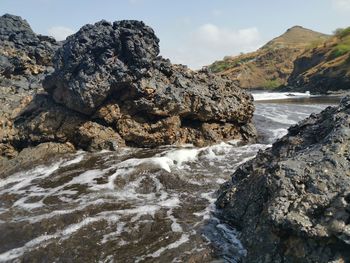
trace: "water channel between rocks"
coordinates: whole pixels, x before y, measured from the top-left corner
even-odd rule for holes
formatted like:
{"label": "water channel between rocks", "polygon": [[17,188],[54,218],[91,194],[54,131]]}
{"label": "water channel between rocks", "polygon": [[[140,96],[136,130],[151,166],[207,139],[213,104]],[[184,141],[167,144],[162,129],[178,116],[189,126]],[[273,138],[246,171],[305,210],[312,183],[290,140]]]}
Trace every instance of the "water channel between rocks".
{"label": "water channel between rocks", "polygon": [[121,148],[115,152],[104,152],[94,153],[80,152],[62,157],[10,176],[0,180],[0,262],[211,262],[216,260],[226,262],[234,262],[246,252],[238,240],[236,231],[215,218],[215,192],[230,176],[238,165],[254,157],[257,151],[268,147],[278,138],[286,134],[288,127],[336,102],[338,98],[292,97],[286,100],[257,101],[254,121],[259,133],[258,144],[242,145],[238,142],[227,142],[203,148],[196,148],[189,145],[180,147],[165,147],[150,149]]}

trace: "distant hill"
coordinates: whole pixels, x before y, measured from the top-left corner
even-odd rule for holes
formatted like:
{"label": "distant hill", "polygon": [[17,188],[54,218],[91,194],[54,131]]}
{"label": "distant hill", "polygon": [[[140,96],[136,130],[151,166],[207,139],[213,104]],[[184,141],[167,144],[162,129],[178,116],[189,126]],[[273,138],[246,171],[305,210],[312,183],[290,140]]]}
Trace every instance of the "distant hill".
{"label": "distant hill", "polygon": [[294,63],[295,59],[308,49],[311,49],[326,41],[330,36],[304,28],[300,26],[294,26],[281,35],[275,38],[259,49],[257,51],[232,57],[226,57],[222,60],[215,62],[208,67],[209,70],[219,75],[225,76],[229,78],[242,88],[259,89],[272,89],[286,85],[288,79],[294,70]]}

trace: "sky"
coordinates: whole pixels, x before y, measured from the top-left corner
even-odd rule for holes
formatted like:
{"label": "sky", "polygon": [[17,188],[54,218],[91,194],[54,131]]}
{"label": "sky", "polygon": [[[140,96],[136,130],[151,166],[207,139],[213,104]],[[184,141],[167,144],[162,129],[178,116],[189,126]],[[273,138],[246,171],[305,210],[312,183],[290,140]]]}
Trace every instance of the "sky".
{"label": "sky", "polygon": [[255,50],[273,38],[283,33],[292,26],[299,25],[320,32],[330,34],[337,28],[350,27],[350,0],[209,0],[93,0],[0,0],[0,15],[7,13],[18,15],[27,20],[35,33],[54,36],[57,40],[63,40],[67,36],[75,32],[86,23],[92,24],[103,19],[110,21],[129,19],[142,20],[154,29],[160,40],[161,55],[170,59],[174,63],[179,63],[187,65],[191,68],[198,69],[226,56],[230,56]]}

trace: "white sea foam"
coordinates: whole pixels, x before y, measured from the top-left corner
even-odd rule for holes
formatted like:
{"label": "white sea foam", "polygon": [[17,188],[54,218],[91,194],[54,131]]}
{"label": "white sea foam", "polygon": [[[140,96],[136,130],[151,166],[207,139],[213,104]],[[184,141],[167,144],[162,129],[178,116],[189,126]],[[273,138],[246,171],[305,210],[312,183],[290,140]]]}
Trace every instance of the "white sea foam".
{"label": "white sea foam", "polygon": [[285,99],[298,98],[307,98],[311,96],[310,92],[301,93],[295,92],[262,92],[260,93],[252,93],[255,102],[256,101],[277,100]]}
{"label": "white sea foam", "polygon": [[66,162],[61,165],[63,167],[68,166],[79,163],[84,159],[84,152],[78,152],[76,158],[73,159]]}
{"label": "white sea foam", "polygon": [[171,249],[177,248],[183,244],[189,241],[189,239],[190,235],[186,234],[182,234],[180,238],[176,241],[166,246],[159,249],[153,253],[147,255],[141,258],[136,260],[135,262],[139,262],[144,259],[149,257],[156,258],[160,256],[164,251]]}
{"label": "white sea foam", "polygon": [[172,162],[174,164],[178,167],[181,168],[183,163],[188,162],[195,161],[197,158],[199,151],[199,150],[194,148],[192,149],[184,149],[174,150],[169,152],[165,154],[164,158],[169,158]]}

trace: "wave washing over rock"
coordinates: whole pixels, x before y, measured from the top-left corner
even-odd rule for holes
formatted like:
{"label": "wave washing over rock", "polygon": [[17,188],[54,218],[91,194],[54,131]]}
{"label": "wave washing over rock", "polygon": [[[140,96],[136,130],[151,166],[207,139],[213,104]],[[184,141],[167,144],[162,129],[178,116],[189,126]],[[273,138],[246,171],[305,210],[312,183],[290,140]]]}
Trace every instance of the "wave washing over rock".
{"label": "wave washing over rock", "polygon": [[[43,81],[44,88],[48,93],[41,93],[23,103],[20,113],[11,116],[11,129],[4,130],[0,140],[3,150],[1,155],[13,156],[22,149],[44,143],[68,143],[75,148],[93,151],[105,149],[113,150],[120,146],[155,147],[161,145],[192,143],[196,145],[205,145],[225,140],[236,139],[251,140],[255,135],[255,130],[251,122],[254,110],[252,96],[230,83],[205,71],[195,72],[182,65],[172,65],[169,61],[159,56],[159,40],[152,29],[140,21],[120,21],[112,23],[101,21],[93,25],[85,25],[75,34],[69,37],[57,51],[53,60],[54,72]],[[29,31],[29,25],[18,17],[4,15],[1,20],[13,20],[17,23],[9,23],[14,27],[24,26]]]}
{"label": "wave washing over rock", "polygon": [[274,143],[272,148],[259,152],[256,158],[240,166],[232,176],[232,180],[221,187],[220,194],[216,204],[221,210],[221,218],[241,231],[240,238],[248,252],[247,257],[243,258],[243,262],[348,262],[350,255],[350,182],[349,178],[350,164],[349,146],[350,136],[350,97],[345,97],[338,107],[330,107],[319,114],[314,114],[289,129],[288,134]]}

